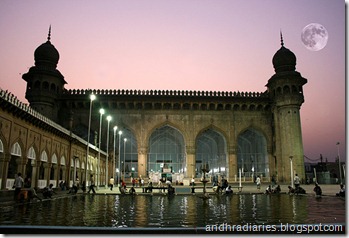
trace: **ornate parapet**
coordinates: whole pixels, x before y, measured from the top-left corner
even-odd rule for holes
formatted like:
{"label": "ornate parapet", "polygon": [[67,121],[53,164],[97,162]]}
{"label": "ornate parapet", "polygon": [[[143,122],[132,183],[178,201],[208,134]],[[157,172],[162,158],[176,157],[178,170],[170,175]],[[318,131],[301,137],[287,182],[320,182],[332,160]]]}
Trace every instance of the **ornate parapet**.
{"label": "ornate parapet", "polygon": [[116,90],[116,89],[112,90],[96,89],[71,89],[69,90],[65,90],[63,94],[76,95],[87,95],[91,94],[100,95],[105,95],[128,96],[162,96],[169,97],[167,96],[190,97],[238,97],[249,98],[268,97],[266,92],[239,92],[233,91],[235,92],[229,91],[205,91],[171,90],[128,90],[120,89]]}
{"label": "ornate parapet", "polygon": [[96,102],[111,109],[124,110],[219,110],[244,110],[261,111],[270,109],[270,102],[268,92],[250,92],[206,91],[171,90],[110,90],[74,89],[72,90],[65,90],[62,98],[67,106],[71,107],[88,109],[89,103],[88,95],[94,94],[99,98]]}

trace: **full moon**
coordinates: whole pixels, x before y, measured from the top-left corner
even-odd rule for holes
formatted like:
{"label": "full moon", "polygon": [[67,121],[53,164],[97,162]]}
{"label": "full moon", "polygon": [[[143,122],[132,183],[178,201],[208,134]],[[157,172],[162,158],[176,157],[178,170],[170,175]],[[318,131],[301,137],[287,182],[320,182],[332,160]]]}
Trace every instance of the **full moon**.
{"label": "full moon", "polygon": [[318,51],[322,49],[326,46],[328,39],[328,33],[325,27],[320,24],[316,23],[311,23],[303,28],[302,32],[301,37],[302,42],[307,49],[314,51]]}

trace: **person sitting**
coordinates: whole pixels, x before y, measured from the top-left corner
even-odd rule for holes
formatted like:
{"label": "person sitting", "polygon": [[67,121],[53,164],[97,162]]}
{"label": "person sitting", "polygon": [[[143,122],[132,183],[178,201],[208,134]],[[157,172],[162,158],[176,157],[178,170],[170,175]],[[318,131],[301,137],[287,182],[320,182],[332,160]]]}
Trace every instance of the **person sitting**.
{"label": "person sitting", "polygon": [[168,186],[168,195],[170,196],[175,194],[175,189],[170,183]]}
{"label": "person sitting", "polygon": [[306,194],[306,191],[301,187],[299,186],[295,189],[295,193],[298,194]]}
{"label": "person sitting", "polygon": [[119,190],[121,194],[125,194],[127,192],[126,183],[122,180],[121,179],[121,184],[119,186]]}
{"label": "person sitting", "polygon": [[53,193],[55,193],[53,189],[53,184],[51,184],[47,187],[45,187],[42,193],[43,193],[43,197],[46,198],[52,198]]}
{"label": "person sitting", "polygon": [[290,186],[288,186],[289,192],[288,190],[288,194],[294,194],[295,193],[295,189]]}
{"label": "person sitting", "polygon": [[340,184],[340,189],[339,193],[336,193],[336,196],[343,197],[345,197],[345,189],[343,184]]}
{"label": "person sitting", "polygon": [[225,189],[225,194],[228,195],[233,194],[233,191],[230,185]]}
{"label": "person sitting", "polygon": [[150,180],[146,189],[145,187],[145,191],[147,194],[148,190],[151,194],[153,187],[152,183]]}
{"label": "person sitting", "polygon": [[74,183],[73,185],[69,190],[68,194],[73,193],[71,194],[76,194],[78,190],[78,188]]}
{"label": "person sitting", "polygon": [[266,194],[271,194],[273,192],[270,184],[266,189]]}
{"label": "person sitting", "polygon": [[29,201],[30,200],[35,198],[41,201],[43,200],[37,195],[38,188],[36,187],[34,188],[30,188],[29,193],[28,191],[29,195],[28,193],[29,197]]}
{"label": "person sitting", "polygon": [[322,189],[321,188],[318,184],[319,183],[315,183],[315,186],[313,190],[315,192],[315,196],[317,197],[321,197],[322,193]]}
{"label": "person sitting", "polygon": [[221,180],[222,184],[221,188],[224,190],[228,187],[228,183],[227,179],[222,178],[222,182]]}
{"label": "person sitting", "polygon": [[277,194],[281,192],[281,190],[280,185],[278,185],[272,190],[274,194],[275,192]]}
{"label": "person sitting", "polygon": [[129,193],[132,195],[134,195],[136,192],[134,186],[133,186],[129,189]]}

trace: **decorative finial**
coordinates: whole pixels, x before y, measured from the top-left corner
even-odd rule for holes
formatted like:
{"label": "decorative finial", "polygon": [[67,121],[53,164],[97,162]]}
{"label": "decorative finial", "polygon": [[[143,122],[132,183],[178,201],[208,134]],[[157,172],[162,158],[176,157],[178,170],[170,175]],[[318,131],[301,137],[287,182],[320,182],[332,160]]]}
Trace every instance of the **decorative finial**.
{"label": "decorative finial", "polygon": [[51,31],[51,24],[49,27],[49,31],[47,40],[50,41]]}
{"label": "decorative finial", "polygon": [[284,46],[283,40],[282,31],[280,29],[280,34],[281,42],[281,46]]}

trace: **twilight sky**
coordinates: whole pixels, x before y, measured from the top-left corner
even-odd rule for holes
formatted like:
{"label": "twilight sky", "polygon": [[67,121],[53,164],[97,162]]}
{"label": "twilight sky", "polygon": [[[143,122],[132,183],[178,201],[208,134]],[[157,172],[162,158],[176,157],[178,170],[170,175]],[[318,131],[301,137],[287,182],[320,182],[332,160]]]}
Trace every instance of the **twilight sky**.
{"label": "twilight sky", "polygon": [[[272,57],[280,47],[280,29],[283,33],[285,47],[294,52],[297,58],[296,70],[309,80],[304,87],[305,102],[301,109],[302,130],[305,155],[313,160],[319,159],[320,153],[331,162],[337,157],[337,140],[341,143],[339,147],[342,162],[346,159],[345,45],[345,2],[341,0],[147,0],[105,0],[101,1],[83,0],[67,1],[45,0],[0,0],[0,60],[0,88],[8,90],[25,103],[25,82],[21,77],[34,63],[34,50],[47,40],[48,28],[52,24],[51,42],[61,54],[57,69],[64,75],[67,89],[152,89],[215,91],[240,91],[263,92],[268,79],[273,75]],[[301,43],[301,30],[310,23],[320,23],[328,30],[329,38],[326,47],[319,51],[310,51]]]}

